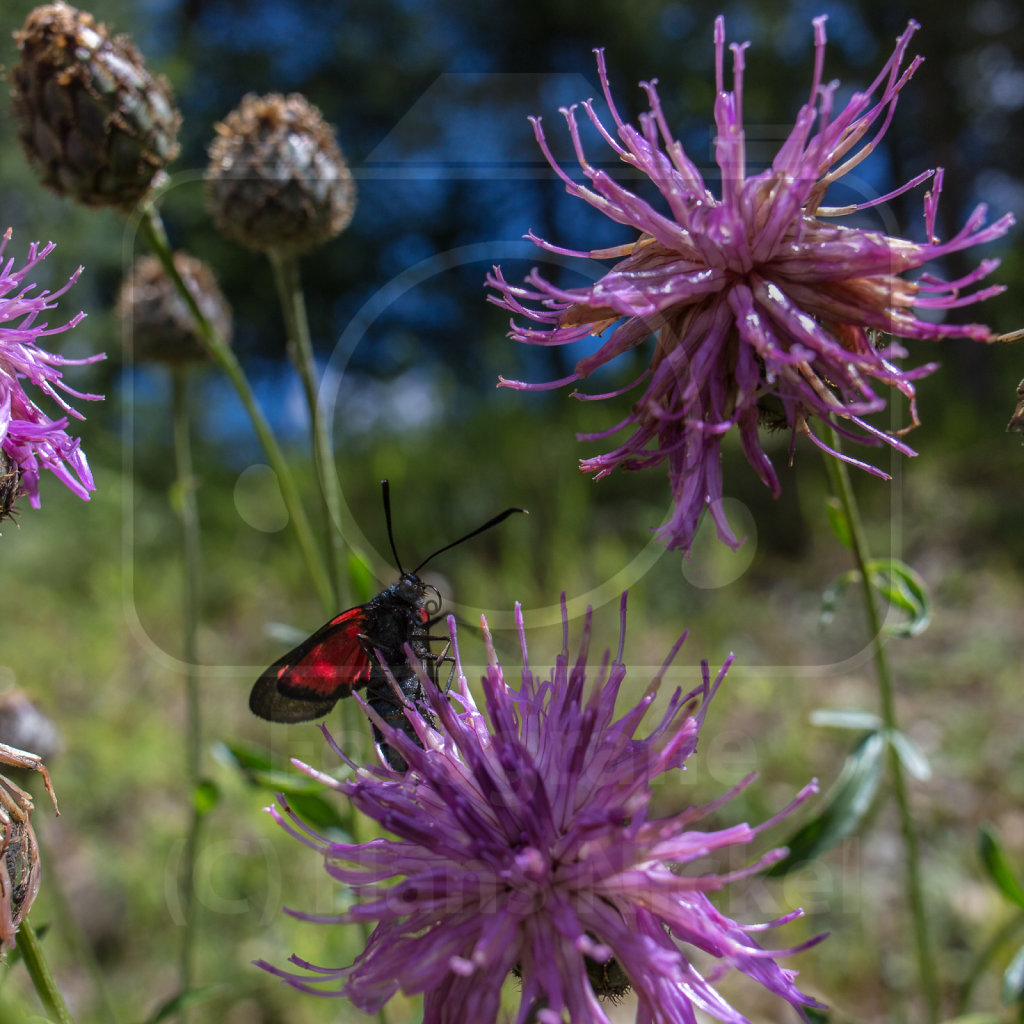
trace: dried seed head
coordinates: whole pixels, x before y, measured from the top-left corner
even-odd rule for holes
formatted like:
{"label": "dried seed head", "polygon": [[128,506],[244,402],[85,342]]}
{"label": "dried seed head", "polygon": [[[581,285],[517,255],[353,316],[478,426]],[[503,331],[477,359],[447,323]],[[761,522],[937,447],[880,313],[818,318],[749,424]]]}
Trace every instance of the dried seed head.
{"label": "dried seed head", "polygon": [[1024,380],[1022,380],[1017,389],[1017,404],[1013,414],[1007,426],[1007,431],[1016,431],[1024,433]]}
{"label": "dried seed head", "polygon": [[[41,874],[38,845],[31,823],[33,804],[30,795],[4,776],[0,775],[0,953],[13,947],[18,928],[28,913],[39,889]],[[56,800],[47,769],[37,755],[0,742],[0,762],[17,767],[39,771],[56,809]]]}
{"label": "dried seed head", "polygon": [[[13,948],[17,930],[30,908],[39,890],[41,874],[37,841],[28,816],[31,810],[31,803],[25,817],[10,821],[0,833],[0,953]],[[12,785],[0,775],[0,787],[8,794]]]}
{"label": "dried seed head", "polygon": [[17,463],[4,451],[0,448],[0,522],[6,519],[15,517],[17,511],[14,506],[17,499],[23,492],[20,469]]}
{"label": "dried seed head", "polygon": [[296,254],[327,242],[349,225],[355,206],[355,182],[331,131],[318,110],[300,94],[256,96],[250,93],[216,128],[217,136],[209,148],[210,161],[207,171],[209,205],[217,226],[223,234],[253,250]]}
{"label": "dried seed head", "polygon": [[176,138],[181,119],[167,82],[150,74],[141,55],[128,36],[113,37],[87,13],[61,2],[39,6],[30,13],[22,30],[13,34],[22,58],[11,71],[13,112],[18,124],[18,135],[31,164],[40,170],[43,184],[88,206],[112,206],[127,211],[147,193],[159,171],[179,152]]}
{"label": "dried seed head", "polygon": [[[177,365],[206,358],[206,350],[196,323],[189,309],[156,257],[144,256],[136,261],[129,276],[123,281],[117,300],[117,312],[128,328],[125,339],[137,361],[154,361]],[[173,257],[175,267],[204,315],[225,342],[230,342],[232,327],[232,310],[219,288],[213,272],[206,263],[183,252],[176,252]]]}

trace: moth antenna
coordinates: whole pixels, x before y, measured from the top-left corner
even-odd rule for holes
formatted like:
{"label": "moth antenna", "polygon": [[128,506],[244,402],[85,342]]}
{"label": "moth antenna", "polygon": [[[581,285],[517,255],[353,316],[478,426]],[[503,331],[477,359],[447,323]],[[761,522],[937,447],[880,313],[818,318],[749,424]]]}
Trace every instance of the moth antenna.
{"label": "moth antenna", "polygon": [[399,571],[400,575],[405,575],[397,551],[393,535],[389,480],[385,478],[381,482],[383,503],[387,532],[395,563]]}
{"label": "moth antenna", "polygon": [[413,574],[417,574],[428,562],[438,555],[497,525],[513,514],[519,513],[528,514],[526,509],[515,507],[509,507],[480,526],[454,541],[436,550],[426,558],[413,570]]}

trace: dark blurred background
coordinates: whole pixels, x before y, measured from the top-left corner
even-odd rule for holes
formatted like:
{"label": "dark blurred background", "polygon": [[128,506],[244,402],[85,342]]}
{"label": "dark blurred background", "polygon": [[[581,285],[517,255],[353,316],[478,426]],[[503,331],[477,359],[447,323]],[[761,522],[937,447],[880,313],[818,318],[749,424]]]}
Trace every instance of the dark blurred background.
{"label": "dark blurred background", "polygon": [[[263,260],[218,237],[206,216],[198,183],[214,125],[248,92],[302,91],[333,125],[360,185],[355,221],[340,239],[304,261],[304,280],[318,354],[338,373],[339,437],[357,445],[377,428],[400,434],[441,418],[466,417],[495,399],[490,389],[498,372],[537,378],[562,373],[575,357],[554,351],[526,356],[499,340],[505,315],[483,303],[482,278],[490,262],[500,261],[512,280],[544,255],[519,241],[527,229],[565,246],[592,248],[622,240],[627,234],[568,197],[539,155],[526,116],[541,113],[556,153],[572,160],[558,107],[599,93],[591,49],[604,45],[618,102],[626,115],[644,108],[637,82],[655,76],[672,126],[700,165],[710,165],[710,110],[713,97],[712,21],[722,10],[729,40],[751,40],[744,111],[751,138],[775,138],[807,95],[812,56],[812,16],[829,13],[826,76],[841,78],[845,93],[872,80],[911,14],[925,21],[910,48],[927,59],[902,97],[892,127],[875,157],[856,172],[862,188],[883,193],[928,166],[948,169],[939,225],[945,235],[957,229],[976,202],[986,201],[994,215],[1023,207],[1021,110],[1024,103],[1021,14],[1008,0],[933,5],[921,12],[902,3],[757,4],[553,2],[508,4],[432,3],[120,3],[107,0],[92,9],[111,29],[132,34],[154,70],[168,76],[183,112],[182,149],[164,212],[172,238],[214,265],[235,310],[235,343],[283,430],[301,434],[301,419],[277,391],[282,338],[269,270]],[[87,270],[74,296],[92,316],[75,341],[108,350],[106,391],[120,388],[116,340],[105,313],[136,243],[113,214],[89,214],[39,191],[4,120],[0,220],[14,227],[17,242],[51,235],[61,246],[49,264]],[[1005,427],[1020,361],[964,343],[944,346],[940,359],[955,370],[922,386],[932,430],[948,429],[965,442],[974,424],[945,422],[947,413],[962,420],[962,399],[992,418],[976,427],[984,432]],[[887,227],[920,238],[922,188],[896,200]],[[973,312],[1006,331],[1023,322],[1020,296],[1013,292]],[[244,444],[250,433],[230,402],[210,419],[211,437]],[[992,249],[1005,259],[997,278],[1012,284],[1020,265],[1019,246],[1014,236]],[[5,23],[17,26],[32,5],[4,0]],[[15,47],[5,31],[0,50],[4,64],[15,60]],[[608,163],[611,153],[593,142],[592,159]],[[527,395],[521,407],[535,410],[545,399]],[[116,415],[116,403],[107,403],[93,417]],[[342,338],[355,349],[339,357]],[[911,353],[920,362],[936,353]]]}

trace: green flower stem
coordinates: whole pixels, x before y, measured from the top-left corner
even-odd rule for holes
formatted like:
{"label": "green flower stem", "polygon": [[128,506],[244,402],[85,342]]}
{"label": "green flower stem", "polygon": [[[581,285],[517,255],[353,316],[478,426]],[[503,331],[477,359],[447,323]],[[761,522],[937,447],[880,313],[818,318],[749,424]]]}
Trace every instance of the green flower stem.
{"label": "green flower stem", "polygon": [[18,930],[16,942],[36,992],[48,1017],[56,1024],[73,1024],[73,1019],[68,1010],[35,934],[28,920],[24,920]]}
{"label": "green flower stem", "polygon": [[313,584],[326,610],[335,612],[330,583],[317,548],[290,469],[270,426],[257,402],[242,368],[234,354],[199,308],[194,297],[185,285],[173,262],[172,252],[157,209],[151,204],[145,208],[140,223],[142,234],[188,307],[200,330],[207,350],[213,360],[229,377],[249,415],[270,464],[276,475],[283,499],[289,512],[289,520],[304,558]]}
{"label": "green flower stem", "polygon": [[92,984],[96,1001],[98,1005],[95,1020],[102,1020],[107,1024],[118,1024],[119,1018],[108,990],[103,971],[96,957],[95,951],[84,931],[63,887],[61,870],[56,865],[50,870],[51,859],[45,831],[37,826],[36,837],[41,863],[48,868],[45,879],[46,898],[53,910],[55,922],[52,926],[53,933],[59,935],[67,951],[77,966],[87,974]]}
{"label": "green flower stem", "polygon": [[340,569],[343,553],[343,540],[341,532],[340,488],[328,429],[319,400],[315,363],[297,257],[271,249],[267,254],[273,270],[275,283],[286,326],[288,354],[301,379],[309,414],[312,453],[318,476],[323,504],[329,557],[328,571],[335,608],[341,607]]}
{"label": "green flower stem", "polygon": [[[859,573],[864,604],[872,637],[871,646],[884,724],[890,735],[899,730],[895,706],[894,687],[885,651],[881,617],[868,570],[870,559],[862,524],[845,462],[827,455],[825,461],[832,488],[842,507],[849,530],[853,555]],[[888,744],[888,761],[904,844],[905,866],[921,988],[926,1002],[928,1021],[933,1024],[939,1020],[939,992],[931,945],[924,898],[918,843],[911,810],[905,772],[895,746]],[[837,452],[842,447],[836,431],[830,431],[829,443]]]}
{"label": "green flower stem", "polygon": [[[176,503],[182,526],[182,551],[184,571],[183,605],[186,702],[186,754],[185,777],[189,795],[190,816],[186,836],[180,879],[180,889],[184,921],[179,963],[179,977],[182,994],[190,991],[194,982],[196,941],[198,932],[195,874],[202,816],[194,797],[201,780],[202,731],[198,658],[200,527],[196,495],[196,483],[192,464],[188,399],[188,368],[177,367],[172,370],[172,409],[176,479]],[[183,1022],[188,1016],[184,1009],[180,1015]]]}
{"label": "green flower stem", "polygon": [[[345,590],[341,581],[344,541],[341,529],[341,506],[340,485],[329,432],[318,397],[318,382],[297,257],[283,254],[272,250],[268,253],[286,326],[289,356],[302,382],[310,419],[311,446],[322,496],[329,557],[328,572],[334,598],[333,613],[348,603],[343,597]],[[353,701],[341,702],[343,727],[347,735],[355,737],[364,735],[366,726],[364,718]],[[363,751],[359,749],[352,752],[356,760],[361,760]]]}

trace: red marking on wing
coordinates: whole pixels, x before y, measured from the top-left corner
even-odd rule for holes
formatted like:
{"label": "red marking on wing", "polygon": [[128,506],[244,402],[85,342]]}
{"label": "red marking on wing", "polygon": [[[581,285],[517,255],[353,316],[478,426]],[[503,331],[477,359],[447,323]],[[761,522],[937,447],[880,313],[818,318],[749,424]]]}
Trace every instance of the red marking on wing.
{"label": "red marking on wing", "polygon": [[364,685],[369,681],[371,673],[370,657],[360,641],[360,635],[365,633],[367,622],[363,607],[357,606],[340,614],[269,668],[264,675],[272,674],[276,677],[278,690],[287,696],[313,700],[348,696],[352,690]]}

